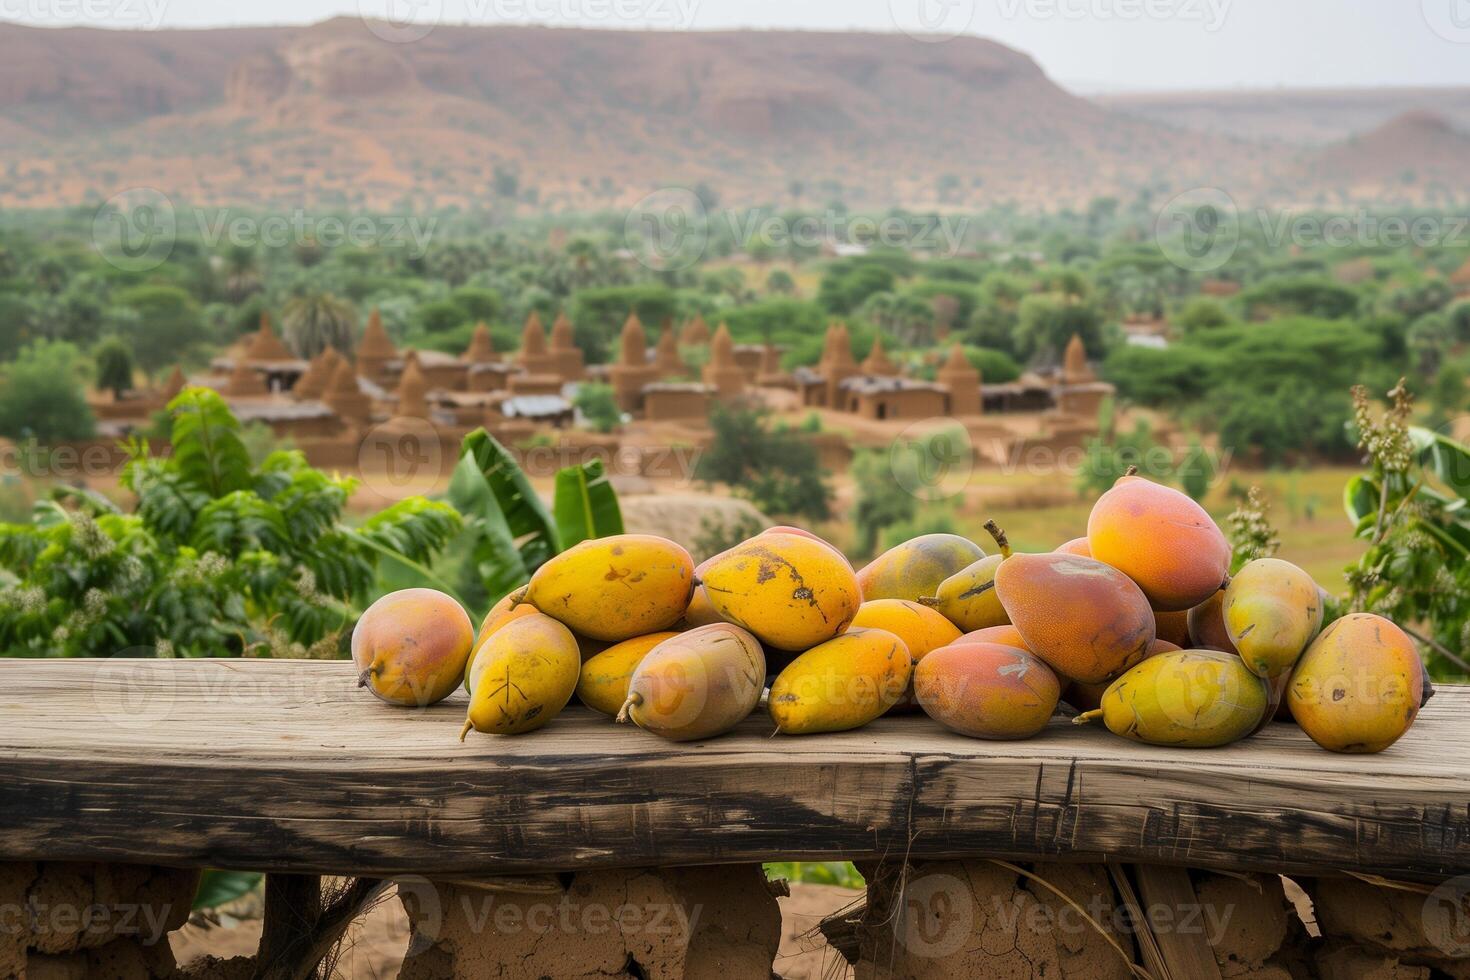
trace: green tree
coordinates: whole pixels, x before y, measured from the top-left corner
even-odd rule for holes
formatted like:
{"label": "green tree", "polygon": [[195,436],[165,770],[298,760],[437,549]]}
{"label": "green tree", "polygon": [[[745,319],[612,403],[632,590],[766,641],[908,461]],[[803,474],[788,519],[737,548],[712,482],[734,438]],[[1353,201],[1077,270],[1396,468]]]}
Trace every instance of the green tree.
{"label": "green tree", "polygon": [[132,351],[128,344],[120,338],[114,336],[102,340],[93,351],[96,381],[98,388],[111,390],[115,399],[120,399],[125,392],[132,390],[134,367]]}
{"label": "green tree", "polygon": [[896,275],[884,265],[866,261],[835,264],[820,281],[817,302],[831,313],[842,314],[855,312],[872,294],[893,291],[896,281]]}
{"label": "green tree", "polygon": [[[865,558],[875,554],[883,529],[893,526],[905,525],[914,520],[918,511],[918,498],[901,483],[894,470],[895,454],[866,449],[854,457],[851,474],[857,492],[853,510],[853,520],[856,531],[855,556]],[[916,481],[908,486],[921,485]]]}
{"label": "green tree", "polygon": [[795,280],[787,270],[778,268],[771,271],[767,277],[765,285],[767,291],[774,294],[785,296],[794,295],[797,289]]}
{"label": "green tree", "polygon": [[481,321],[490,322],[499,318],[503,305],[500,293],[493,289],[465,286],[453,291],[450,297],[451,301],[463,311],[465,320],[477,322]]}
{"label": "green tree", "polygon": [[1200,297],[1191,301],[1181,312],[1176,320],[1177,325],[1186,335],[1228,325],[1232,320],[1223,305],[1216,300],[1206,297]]}
{"label": "green tree", "polygon": [[87,403],[78,373],[78,355],[75,347],[65,342],[37,341],[21,350],[17,358],[3,369],[3,381],[0,385],[0,435],[16,440],[33,438],[43,443],[90,438],[94,431],[94,416]]}
{"label": "green tree", "polygon": [[1041,357],[1059,358],[1073,334],[1080,336],[1089,354],[1096,357],[1103,352],[1102,317],[1097,307],[1090,303],[1073,301],[1054,294],[1028,295],[1021,303],[1014,335],[1014,354],[1025,360]]}
{"label": "green tree", "polygon": [[622,420],[622,414],[617,404],[612,386],[604,383],[583,383],[578,388],[574,401],[575,406],[595,431],[602,433],[612,432]]}
{"label": "green tree", "polygon": [[345,354],[355,347],[357,314],[352,304],[328,292],[312,292],[291,298],[282,311],[284,340],[299,358],[311,359],[332,346]]}
{"label": "green tree", "polygon": [[709,449],[699,456],[694,476],[704,482],[726,484],[733,492],[748,499],[768,515],[803,517],[821,521],[829,518],[831,493],[810,443],[787,427],[769,424],[767,411],[717,405],[710,416],[713,440]]}
{"label": "green tree", "polygon": [[130,338],[137,360],[146,371],[152,372],[164,366],[177,363],[191,355],[205,339],[205,331],[200,308],[188,292],[176,286],[156,285],[140,285],[123,290],[116,295],[117,304],[137,313],[129,326]]}

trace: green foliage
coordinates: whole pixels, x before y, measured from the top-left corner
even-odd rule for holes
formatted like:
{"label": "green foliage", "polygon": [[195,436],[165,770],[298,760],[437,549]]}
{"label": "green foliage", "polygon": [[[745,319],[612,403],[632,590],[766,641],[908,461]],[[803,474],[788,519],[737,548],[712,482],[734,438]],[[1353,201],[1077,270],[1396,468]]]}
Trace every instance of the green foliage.
{"label": "green foliage", "polygon": [[0,435],[16,440],[33,438],[42,443],[89,438],[94,432],[94,419],[78,378],[78,361],[76,349],[69,343],[38,341],[22,349],[15,361],[4,367],[0,379]]}
{"label": "green foliage", "polygon": [[753,515],[743,511],[728,518],[718,513],[706,513],[701,516],[699,529],[693,542],[692,552],[698,562],[720,553],[758,534],[765,529],[765,524]]}
{"label": "green foliage", "polygon": [[1111,441],[1102,436],[1089,440],[1085,456],[1077,478],[1078,491],[1085,497],[1094,498],[1112,487],[1115,482],[1134,466],[1140,474],[1164,483],[1172,477],[1173,467],[1169,451],[1154,440],[1151,428],[1146,420],[1139,419],[1131,432],[1116,435]]}
{"label": "green foliage", "polygon": [[1184,492],[1197,502],[1203,500],[1214,481],[1216,473],[1213,461],[1205,448],[1197,439],[1192,445],[1177,469],[1175,476]]}
{"label": "green foliage", "polygon": [[132,390],[134,365],[131,347],[120,338],[113,336],[105,339],[94,348],[93,353],[96,381],[98,388],[112,391],[115,398],[120,398],[124,393]]}
{"label": "green foliage", "polygon": [[264,879],[263,873],[207,869],[201,875],[199,885],[192,904],[194,910],[212,909],[229,903],[253,891]]}
{"label": "green foliage", "polygon": [[1250,319],[1263,319],[1288,316],[1307,316],[1325,319],[1338,319],[1351,316],[1359,309],[1359,297],[1354,289],[1325,277],[1304,276],[1300,277],[1279,277],[1268,279],[1241,294],[1240,301]]}
{"label": "green foliage", "polygon": [[1441,434],[1411,426],[1412,399],[1401,383],[1389,392],[1390,408],[1381,417],[1374,412],[1364,387],[1354,389],[1354,425],[1369,462],[1366,471],[1350,479],[1344,491],[1344,505],[1356,536],[1368,544],[1359,563],[1347,570],[1349,590],[1346,602],[1353,611],[1373,612],[1392,619],[1418,640],[1435,677],[1461,679],[1470,674],[1470,448]]}
{"label": "green foliage", "polygon": [[[911,522],[917,514],[919,501],[910,488],[921,485],[916,470],[917,462],[911,454],[898,454],[868,450],[859,452],[854,458],[851,473],[856,493],[852,514],[855,528],[854,557],[867,558],[875,554],[883,529]],[[895,461],[899,465],[916,469],[907,475],[913,482],[906,482],[895,470]]]}
{"label": "green foliage", "polygon": [[574,405],[581,413],[594,431],[601,433],[611,433],[622,421],[622,413],[617,403],[612,387],[604,383],[587,382],[579,385],[574,400]]}
{"label": "green foliage", "polygon": [[576,341],[590,362],[607,361],[630,311],[636,313],[645,327],[655,330],[666,319],[675,319],[679,313],[677,298],[673,291],[661,285],[629,285],[582,289],[575,293],[569,314],[573,322]]}
{"label": "green foliage", "polygon": [[862,260],[836,263],[831,266],[820,282],[817,301],[828,313],[845,314],[854,312],[873,294],[893,291],[897,279],[894,272],[884,265]]}
{"label": "green foliage", "polygon": [[1217,300],[1207,297],[1199,297],[1189,302],[1175,320],[1178,327],[1188,335],[1229,325],[1231,321],[1229,314],[1223,305]]}
{"label": "green foliage", "polygon": [[780,878],[792,882],[825,885],[860,890],[866,887],[866,881],[851,862],[773,862],[763,866],[768,879]]}
{"label": "green foliage", "polygon": [[725,484],[735,493],[747,498],[768,515],[792,515],[824,521],[830,514],[831,489],[827,486],[812,445],[799,434],[783,426],[769,426],[766,411],[716,405],[711,415],[712,440],[710,448],[701,454],[696,465],[695,477],[704,482]]}
{"label": "green foliage", "polygon": [[282,313],[284,341],[299,358],[308,359],[315,357],[331,346],[344,353],[350,352],[355,345],[357,314],[351,303],[341,299],[329,292],[316,291],[295,297],[286,303]]}
{"label": "green foliage", "polygon": [[1104,348],[1102,331],[1103,319],[1100,311],[1093,303],[1066,298],[1058,294],[1029,295],[1021,302],[1013,337],[1014,352],[1023,359],[1046,357],[1057,361],[1073,334],[1079,335],[1090,355],[1099,356]]}
{"label": "green foliage", "polygon": [[561,548],[566,549],[582,541],[623,533],[624,526],[618,498],[606,474],[601,459],[593,459],[581,465],[564,468],[556,474],[553,507]]}
{"label": "green foliage", "polygon": [[127,327],[127,335],[139,362],[147,371],[152,372],[188,357],[207,339],[199,304],[188,292],[178,286],[142,285],[123,290],[114,296],[116,303],[136,314]]}
{"label": "green foliage", "polygon": [[15,580],[0,592],[0,649],[46,656],[212,656],[244,654],[333,656],[354,615],[372,596],[377,561],[384,556],[419,566],[440,551],[459,527],[459,517],[448,506],[413,497],[394,505],[353,530],[340,521],[354,481],[329,477],[307,465],[300,452],[277,451],[252,467],[238,424],[218,395],[206,389],[187,389],[171,403],[173,456],[150,457],[145,443],[133,443],[120,483],[136,497],[135,511],[126,515],[96,495],[69,494],[77,509],[65,510],[56,499],[39,503],[29,524],[0,526],[0,564]]}

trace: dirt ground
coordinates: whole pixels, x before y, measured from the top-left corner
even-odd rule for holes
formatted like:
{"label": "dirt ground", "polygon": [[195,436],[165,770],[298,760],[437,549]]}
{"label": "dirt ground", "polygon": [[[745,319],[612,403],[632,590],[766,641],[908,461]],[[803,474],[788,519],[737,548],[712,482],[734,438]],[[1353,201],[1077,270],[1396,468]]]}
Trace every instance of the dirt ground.
{"label": "dirt ground", "polygon": [[[778,899],[782,912],[782,941],[774,969],[785,980],[846,980],[852,972],[837,952],[826,945],[816,928],[821,919],[861,899],[863,892],[830,886],[792,883],[790,896]],[[397,976],[408,940],[408,921],[401,904],[391,896],[371,909],[349,933],[347,948],[339,963],[339,975],[350,980],[389,980]],[[259,919],[245,919],[228,926],[208,927],[190,924],[170,936],[172,948],[181,967],[207,954],[224,958],[253,955],[259,942],[262,927]]]}

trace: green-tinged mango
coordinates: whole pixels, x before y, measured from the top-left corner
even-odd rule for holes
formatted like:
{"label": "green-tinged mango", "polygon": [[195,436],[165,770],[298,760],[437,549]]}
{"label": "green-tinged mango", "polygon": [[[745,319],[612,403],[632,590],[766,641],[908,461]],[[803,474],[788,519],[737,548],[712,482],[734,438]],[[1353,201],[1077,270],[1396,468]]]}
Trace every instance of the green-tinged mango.
{"label": "green-tinged mango", "polygon": [[809,536],[772,532],[756,536],[702,564],[702,584],[718,616],[751,632],[762,642],[780,650],[801,652],[846,630],[862,601],[853,569],[828,545]]}
{"label": "green-tinged mango", "polygon": [[1078,716],[1073,722],[1082,723],[1100,717],[1111,732],[1125,738],[1154,745],[1199,748],[1219,747],[1242,739],[1257,730],[1267,713],[1269,697],[1267,681],[1250,671],[1237,656],[1216,651],[1189,650],[1152,656],[1117,679],[1103,694],[1101,708]]}
{"label": "green-tinged mango", "polygon": [[916,699],[925,713],[949,729],[971,737],[1004,740],[1028,738],[1043,730],[1055,711],[1060,697],[1060,682],[1052,670],[1037,657],[1007,645],[980,643],[956,643],[933,651],[916,665],[913,683]]}
{"label": "green-tinged mango", "polygon": [[[1101,706],[1103,696],[1112,682],[1086,683],[1071,681],[1064,686],[1062,699],[1080,712],[1095,710]],[[1167,640],[1157,639],[1148,647],[1146,659],[1163,653],[1180,651],[1181,647]]]}
{"label": "green-tinged mango", "polygon": [[751,633],[730,623],[717,623],[678,634],[657,645],[642,658],[628,683],[626,697],[617,717],[620,722],[632,721],[643,729],[672,741],[690,741],[711,738],[733,729],[756,708],[765,685],[766,667],[761,645]]}
{"label": "green-tinged mango", "polygon": [[1410,729],[1425,699],[1425,672],[1414,643],[1398,626],[1378,615],[1358,613],[1342,617],[1326,627],[1301,657],[1291,675],[1286,695],[1292,718],[1317,744],[1330,751],[1346,753],[1377,753],[1389,747]]}
{"label": "green-tinged mango", "polygon": [[609,716],[616,716],[627,698],[629,684],[637,667],[650,651],[664,641],[680,634],[676,632],[666,631],[633,638],[614,645],[587,659],[582,664],[576,694],[583,704]]}
{"label": "green-tinged mango", "polygon": [[912,676],[913,660],[902,640],[886,630],[857,628],[815,647],[798,657],[779,674],[771,686],[768,708],[779,732],[794,735],[842,731],[861,727],[886,712],[904,696]]}
{"label": "green-tinged mango", "polygon": [[527,602],[587,639],[615,642],[669,629],[685,615],[695,584],[694,563],[686,549],[671,540],[651,535],[625,534],[583,541],[544,563],[533,575],[525,591],[516,595],[516,603]]}
{"label": "green-tinged mango", "polygon": [[461,740],[472,729],[481,733],[507,735],[519,734],[540,728],[557,715],[570,700],[579,679],[581,659],[576,639],[565,626],[548,616],[539,614],[515,619],[499,628],[480,649],[467,719],[461,733]]}
{"label": "green-tinged mango", "polygon": [[1228,635],[1246,665],[1263,677],[1274,678],[1289,672],[1321,627],[1323,611],[1319,587],[1307,573],[1291,563],[1275,558],[1261,558],[1249,562],[1234,576],[1223,597],[1222,614]]}
{"label": "green-tinged mango", "polygon": [[351,635],[351,657],[359,672],[359,686],[368,688],[378,698],[391,704],[422,707],[439,702],[452,693],[464,671],[474,642],[474,628],[468,615],[454,598],[432,589],[415,588],[397,591],[380,597],[361,615]]}
{"label": "green-tinged mango", "polygon": [[937,533],[917,537],[892,548],[877,557],[857,574],[864,601],[889,598],[917,601],[923,596],[934,596],[943,581],[984,557],[985,551],[969,539],[953,534]]}
{"label": "green-tinged mango", "polygon": [[987,530],[995,537],[1000,553],[983,558],[944,580],[934,596],[922,596],[919,602],[936,609],[962,631],[968,632],[1011,623],[1009,617],[995,592],[994,583],[996,570],[1012,553],[1006,536],[994,522],[986,523]]}
{"label": "green-tinged mango", "polygon": [[995,574],[996,592],[1030,651],[1067,679],[1091,684],[1113,679],[1143,659],[1155,637],[1154,614],[1140,588],[1118,570],[1094,559],[1056,552],[1041,554],[1015,554],[1001,563]]}

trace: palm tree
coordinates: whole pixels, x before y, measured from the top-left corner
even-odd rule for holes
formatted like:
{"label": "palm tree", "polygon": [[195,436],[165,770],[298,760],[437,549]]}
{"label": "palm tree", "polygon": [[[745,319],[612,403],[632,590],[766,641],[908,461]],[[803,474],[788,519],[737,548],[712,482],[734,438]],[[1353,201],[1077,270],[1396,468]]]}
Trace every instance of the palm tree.
{"label": "palm tree", "polygon": [[318,291],[297,296],[288,301],[283,310],[283,333],[285,341],[297,356],[309,360],[330,346],[345,354],[350,352],[354,344],[356,328],[356,312],[351,303],[325,291]]}
{"label": "palm tree", "polygon": [[223,257],[222,261],[225,277],[225,290],[230,299],[238,303],[262,286],[262,278],[259,257],[254,248],[243,245],[237,245],[230,248]]}

